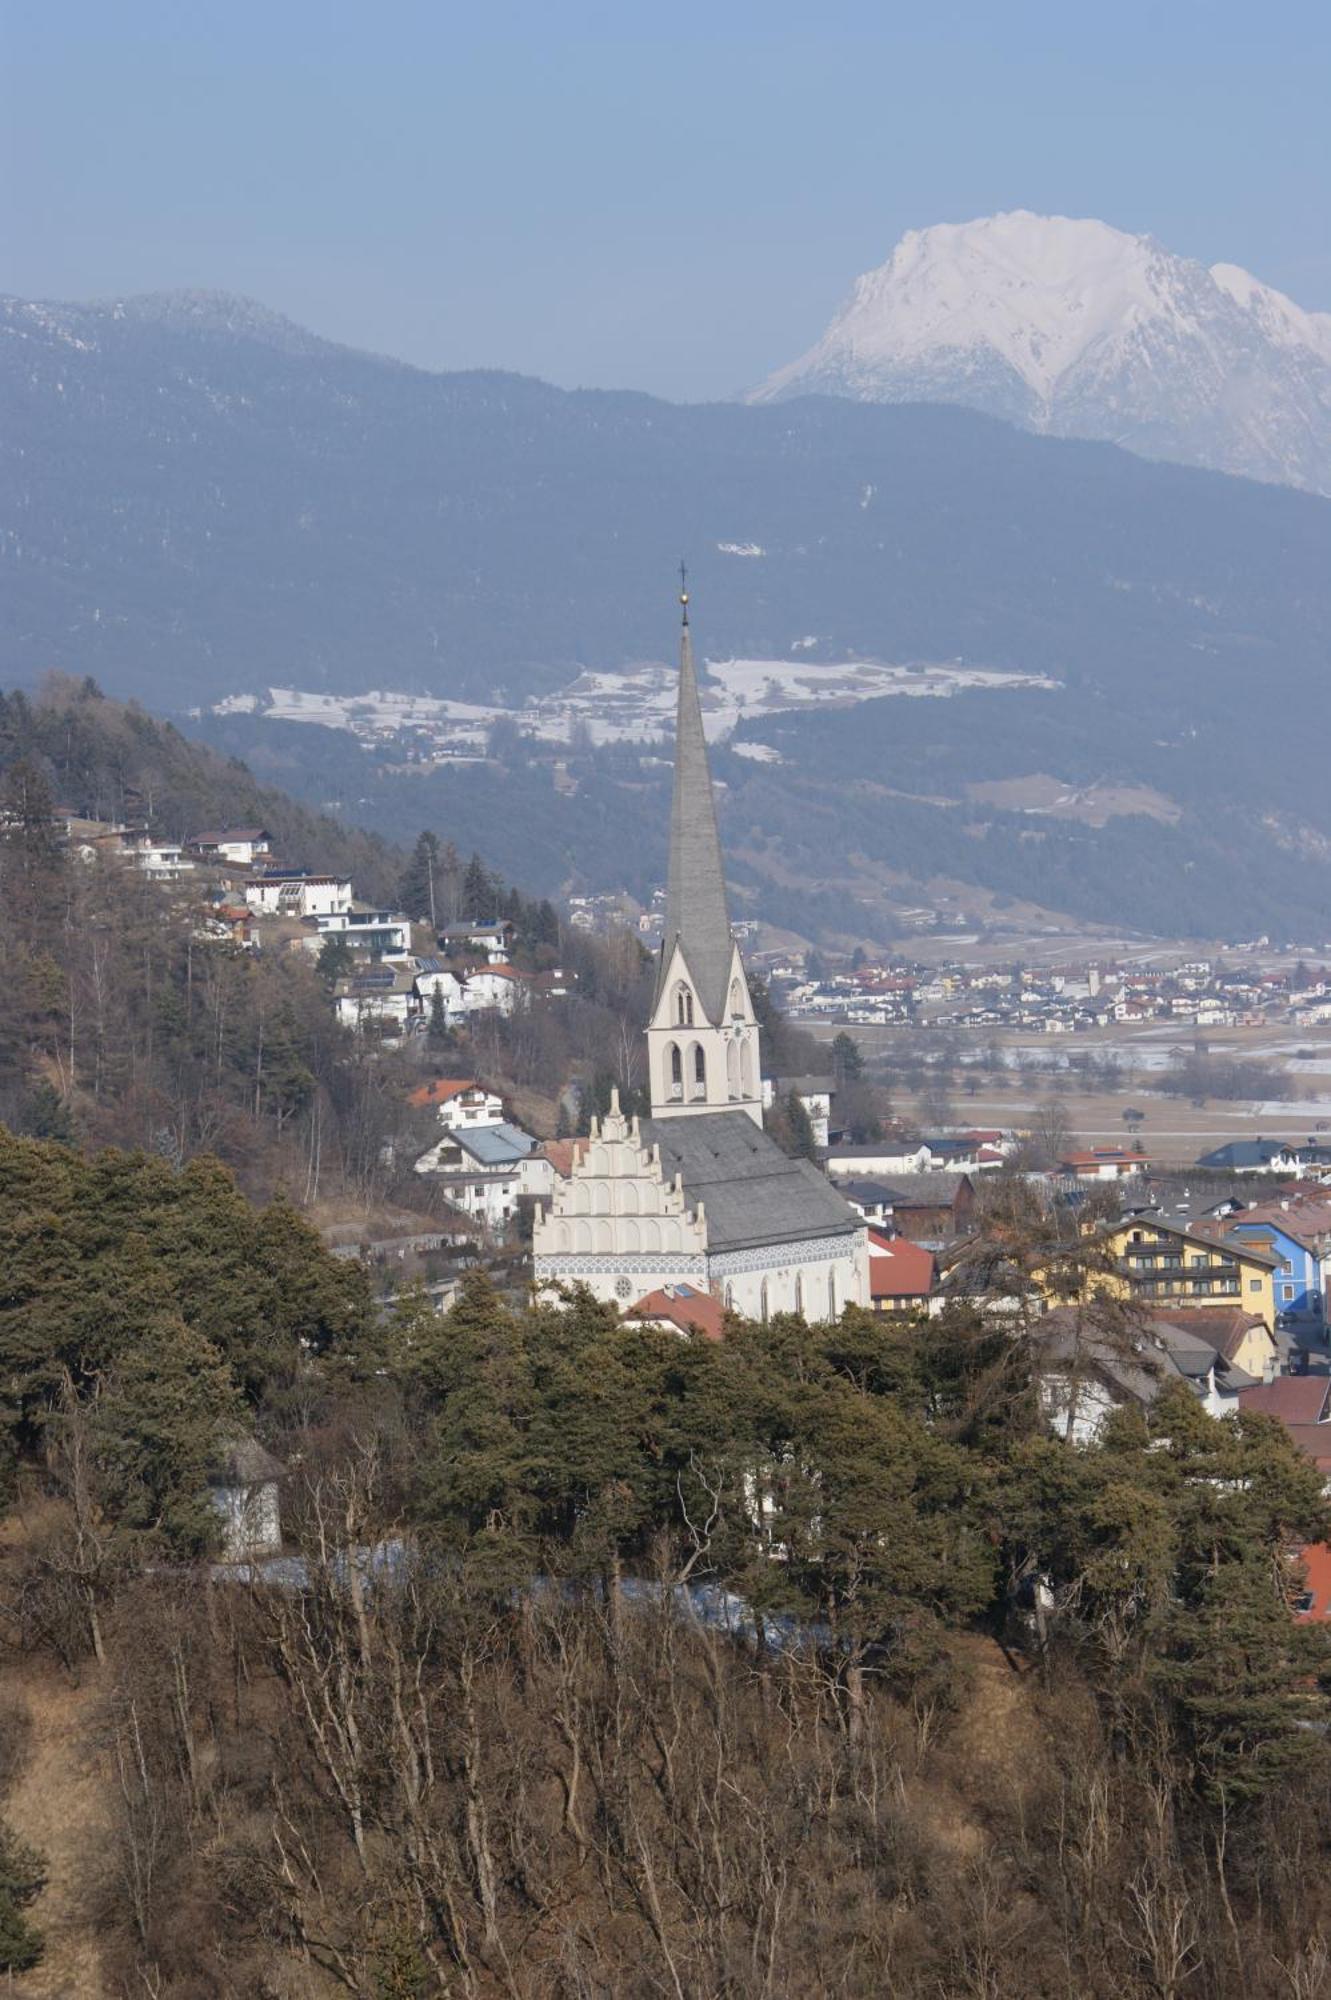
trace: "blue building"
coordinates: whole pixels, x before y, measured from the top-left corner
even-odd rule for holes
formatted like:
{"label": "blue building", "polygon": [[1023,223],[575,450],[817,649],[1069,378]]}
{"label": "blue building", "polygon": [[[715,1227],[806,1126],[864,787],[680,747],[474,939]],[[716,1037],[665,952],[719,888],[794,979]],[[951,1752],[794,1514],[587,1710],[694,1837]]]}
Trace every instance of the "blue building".
{"label": "blue building", "polygon": [[1275,1214],[1267,1206],[1258,1211],[1242,1211],[1228,1220],[1225,1233],[1275,1257],[1279,1262],[1272,1278],[1276,1313],[1322,1324],[1324,1311],[1321,1252],[1318,1237],[1300,1230],[1293,1215]]}

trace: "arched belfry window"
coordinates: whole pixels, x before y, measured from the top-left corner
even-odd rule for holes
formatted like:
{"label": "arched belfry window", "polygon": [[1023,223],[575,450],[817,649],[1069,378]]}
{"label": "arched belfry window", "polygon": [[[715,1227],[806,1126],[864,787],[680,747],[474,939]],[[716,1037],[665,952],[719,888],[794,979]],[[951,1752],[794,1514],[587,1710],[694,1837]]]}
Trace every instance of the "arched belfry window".
{"label": "arched belfry window", "polygon": [[692,1025],[694,1020],[694,1003],[692,990],[681,981],[675,988],[675,1006],[674,1017],[677,1025]]}
{"label": "arched belfry window", "polygon": [[679,1045],[672,1042],[667,1048],[667,1064],[670,1095],[674,1098],[683,1098],[683,1064],[681,1051]]}
{"label": "arched belfry window", "polygon": [[732,1017],[743,1017],[745,1013],[745,1007],[741,982],[737,978],[731,982],[729,1000],[729,1010]]}
{"label": "arched belfry window", "polygon": [[707,1093],[706,1056],[701,1045],[695,1042],[692,1046],[692,1093],[695,1098],[705,1098]]}

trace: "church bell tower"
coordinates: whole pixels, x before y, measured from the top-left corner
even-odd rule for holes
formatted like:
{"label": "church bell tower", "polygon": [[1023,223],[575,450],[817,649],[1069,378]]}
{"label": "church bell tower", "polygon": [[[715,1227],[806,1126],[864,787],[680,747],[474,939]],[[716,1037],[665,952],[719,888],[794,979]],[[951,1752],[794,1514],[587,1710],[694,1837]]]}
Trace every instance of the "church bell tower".
{"label": "church bell tower", "polygon": [[759,1030],[740,953],[731,935],[723,867],[691,639],[687,588],[680,588],[682,622],[666,917],[653,1007],[647,1032],[652,1114],[657,1119],[740,1109],[762,1126]]}

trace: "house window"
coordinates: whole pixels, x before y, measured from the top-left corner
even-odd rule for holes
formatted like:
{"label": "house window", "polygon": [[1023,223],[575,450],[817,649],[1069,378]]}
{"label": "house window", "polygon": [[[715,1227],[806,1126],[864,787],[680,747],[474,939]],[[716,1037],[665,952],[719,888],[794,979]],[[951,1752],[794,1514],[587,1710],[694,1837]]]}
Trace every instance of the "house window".
{"label": "house window", "polygon": [[1250,1292],[1259,1293],[1262,1288],[1262,1279],[1258,1277],[1249,1280],[1249,1288]]}
{"label": "house window", "polygon": [[1284,1284],[1281,1289],[1284,1301],[1292,1301],[1295,1294],[1295,1287],[1291,1284]]}

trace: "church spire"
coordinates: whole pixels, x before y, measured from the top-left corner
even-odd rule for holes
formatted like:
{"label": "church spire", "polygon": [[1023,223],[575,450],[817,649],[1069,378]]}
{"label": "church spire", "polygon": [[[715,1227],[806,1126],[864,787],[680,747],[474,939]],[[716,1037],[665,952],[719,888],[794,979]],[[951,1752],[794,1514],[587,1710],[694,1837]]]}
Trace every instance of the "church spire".
{"label": "church spire", "polygon": [[678,942],[697,990],[702,1012],[709,1021],[719,1024],[725,1015],[733,951],[723,867],[692,646],[686,571],[681,563],[681,640],[666,918],[657,991],[665,980],[673,949]]}

